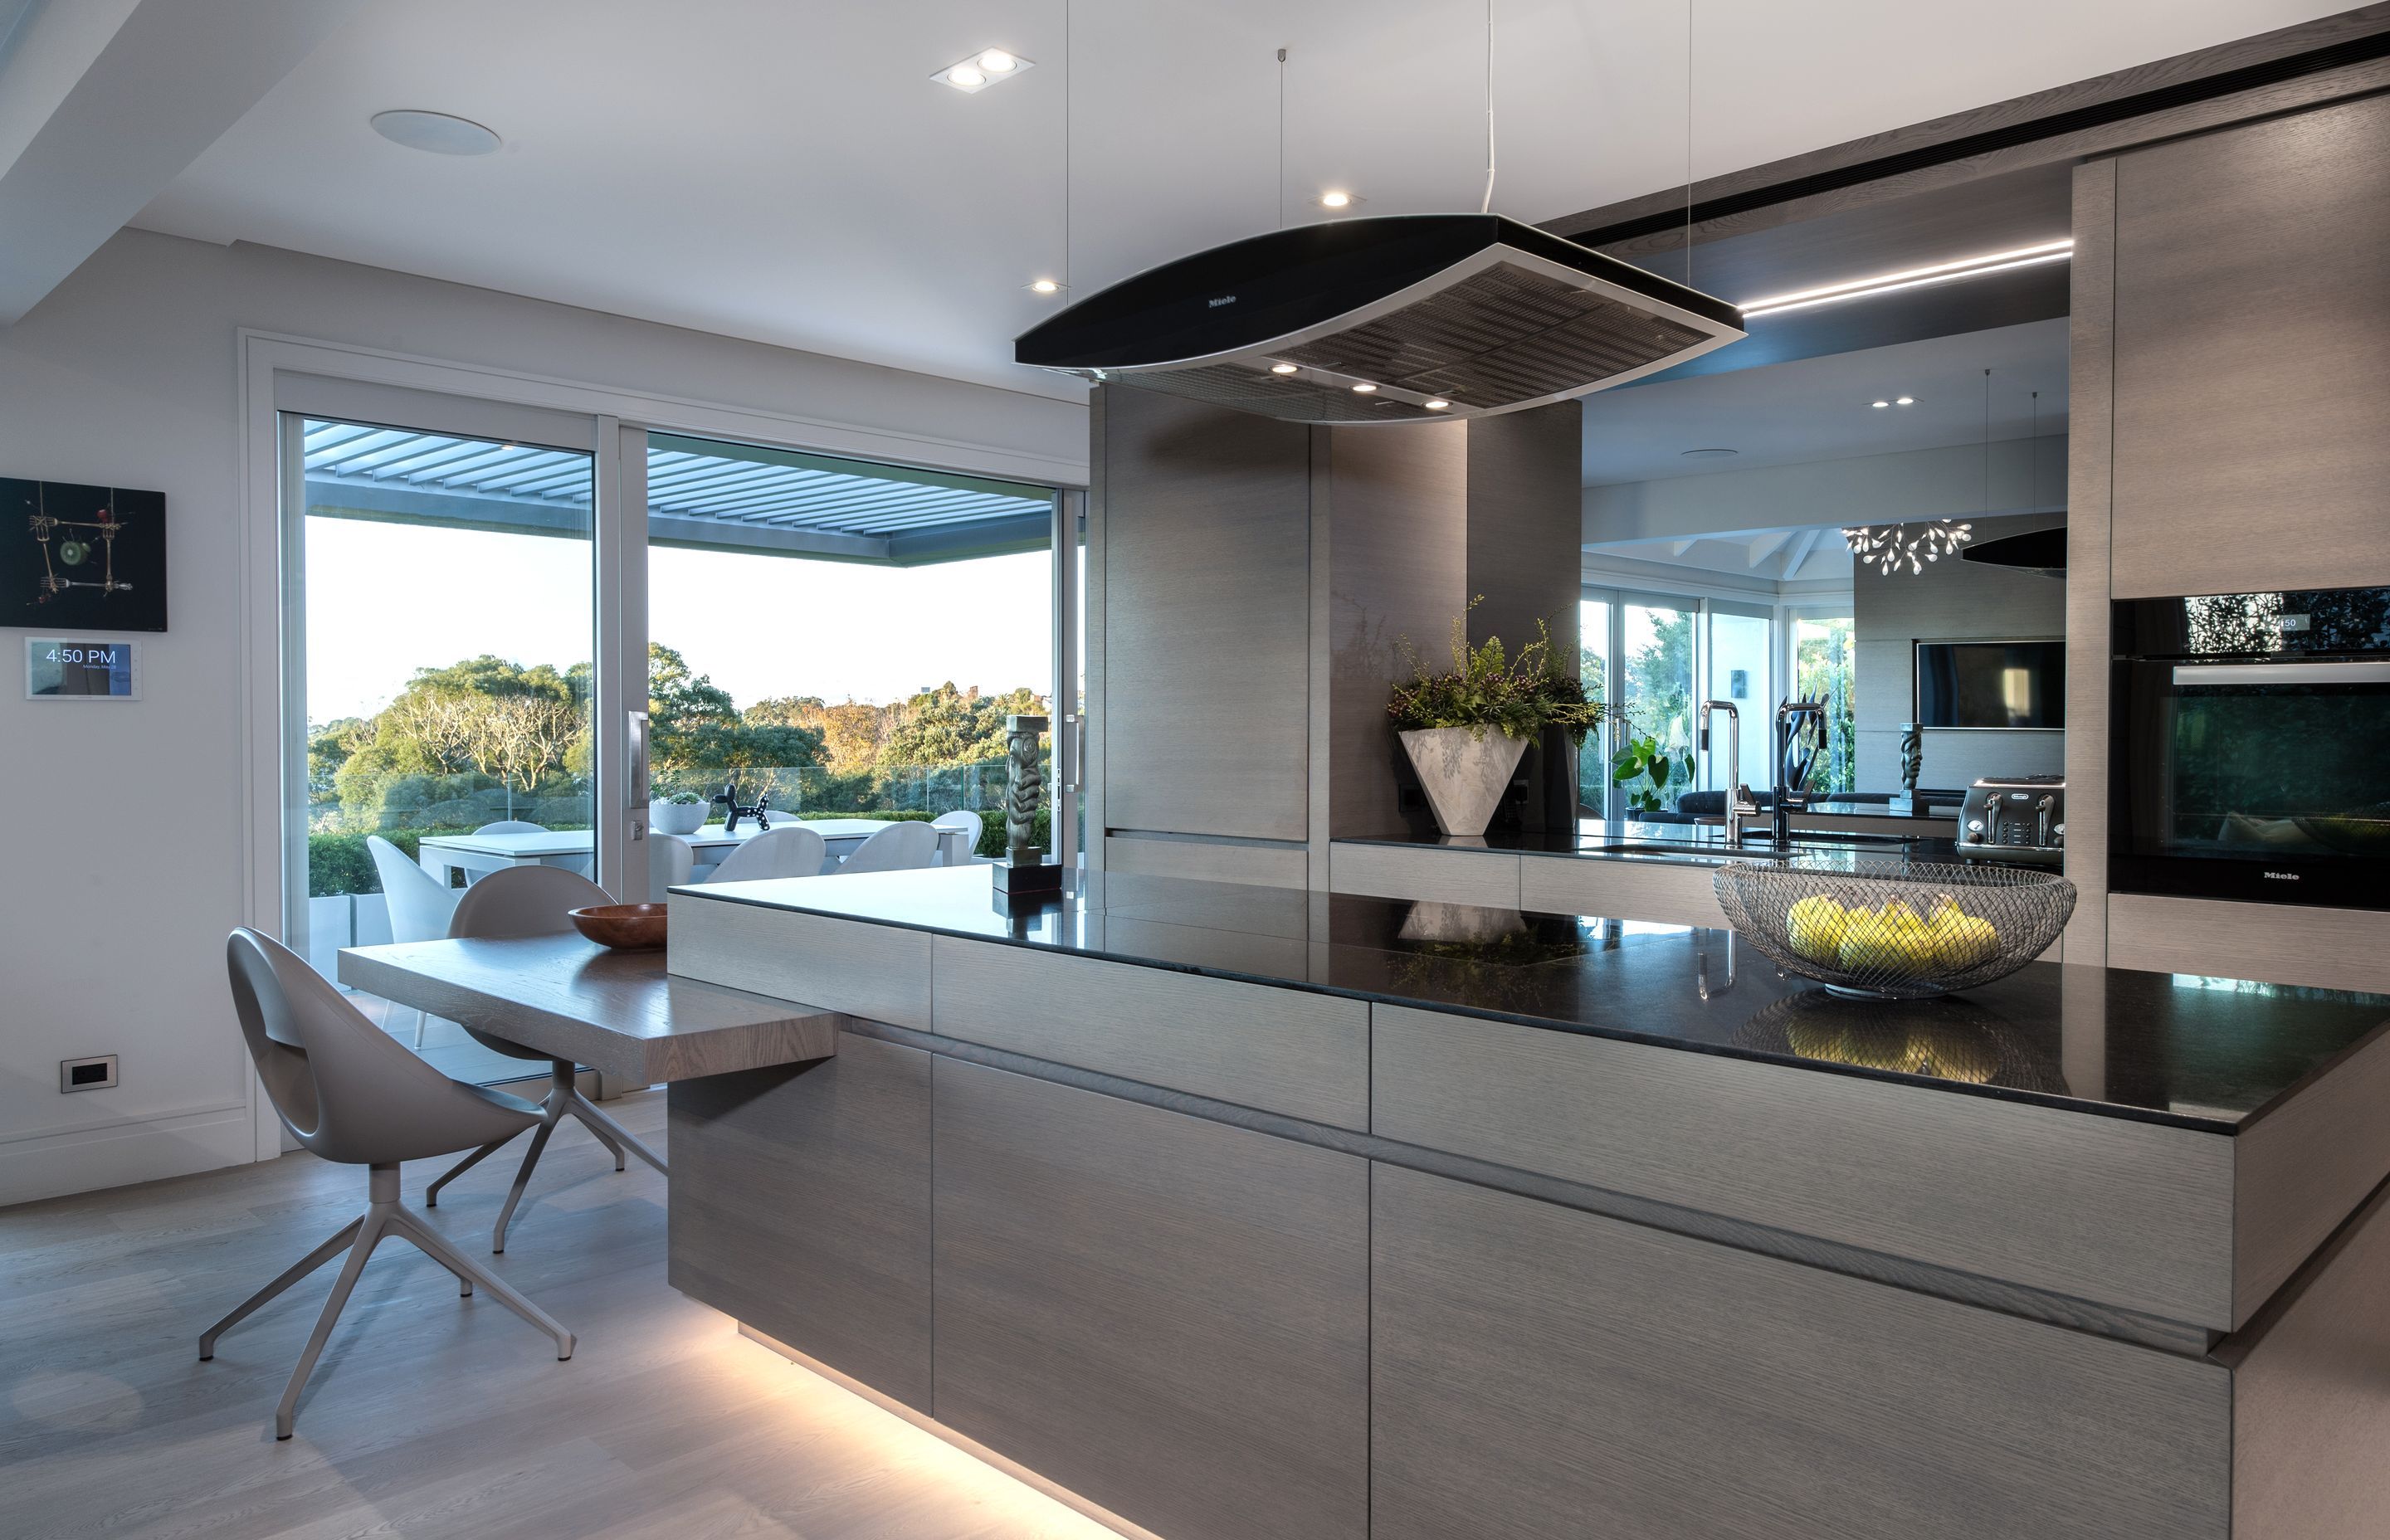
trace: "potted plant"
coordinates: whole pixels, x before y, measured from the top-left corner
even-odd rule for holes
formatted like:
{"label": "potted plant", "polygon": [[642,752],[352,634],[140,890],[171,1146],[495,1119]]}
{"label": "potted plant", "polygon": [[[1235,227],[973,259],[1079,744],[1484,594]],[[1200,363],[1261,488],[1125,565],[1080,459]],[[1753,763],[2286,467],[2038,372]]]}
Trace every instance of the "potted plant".
{"label": "potted plant", "polygon": [[1625,792],[1630,812],[1659,812],[1666,806],[1665,789],[1677,769],[1691,770],[1687,756],[1673,757],[1663,751],[1655,737],[1625,735],[1612,758],[1612,783]]}
{"label": "potted plant", "polygon": [[659,833],[687,836],[702,828],[710,809],[710,803],[694,792],[682,790],[650,802],[649,821],[651,829]]}
{"label": "potted plant", "polygon": [[1530,742],[1548,726],[1561,727],[1580,749],[1587,733],[1604,714],[1600,705],[1587,701],[1580,679],[1553,660],[1548,623],[1537,621],[1538,637],[1511,658],[1497,636],[1472,648],[1466,641],[1466,616],[1483,599],[1480,596],[1452,623],[1450,670],[1430,674],[1405,637],[1401,647],[1415,676],[1393,693],[1388,712],[1445,835],[1470,839],[1482,835]]}

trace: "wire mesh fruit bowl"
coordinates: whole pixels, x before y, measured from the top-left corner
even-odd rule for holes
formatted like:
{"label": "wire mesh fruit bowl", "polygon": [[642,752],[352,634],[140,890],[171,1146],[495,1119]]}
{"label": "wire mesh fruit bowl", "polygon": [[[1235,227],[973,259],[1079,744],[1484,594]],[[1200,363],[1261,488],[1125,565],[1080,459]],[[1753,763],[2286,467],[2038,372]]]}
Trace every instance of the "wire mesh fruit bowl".
{"label": "wire mesh fruit bowl", "polygon": [[1972,865],[1907,863],[1872,872],[1797,860],[1784,863],[1733,862],[1715,872],[1715,892],[1730,925],[1788,972],[1817,981],[1843,995],[1884,999],[1916,998],[1980,987],[2005,976],[2040,956],[2060,935],[2075,905],[2074,884],[2049,871]]}

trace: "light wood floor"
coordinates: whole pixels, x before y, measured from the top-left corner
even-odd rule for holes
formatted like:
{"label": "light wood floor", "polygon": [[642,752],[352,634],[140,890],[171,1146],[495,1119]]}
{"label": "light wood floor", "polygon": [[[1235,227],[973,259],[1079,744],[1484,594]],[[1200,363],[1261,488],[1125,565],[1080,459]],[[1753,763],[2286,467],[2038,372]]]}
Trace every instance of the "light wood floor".
{"label": "light wood floor", "polygon": [[[1115,1540],[1110,1532],[738,1335],[730,1320],[666,1285],[664,1183],[636,1162],[623,1174],[587,1134],[568,1123],[552,1143],[495,1268],[579,1334],[575,1359],[559,1365],[547,1340],[484,1296],[460,1302],[449,1275],[402,1241],[378,1249],[301,1405],[295,1439],[273,1440],[272,1408],[335,1272],[331,1264],[222,1339],[213,1363],[196,1360],[197,1332],[364,1207],[364,1173],[295,1153],[272,1162],[0,1211],[0,1534],[13,1540],[105,1535],[110,1540],[334,1540],[353,1536],[711,1540],[722,1536],[853,1540]],[[513,1169],[512,1147],[445,1191],[433,1223],[480,1257]],[[644,1092],[608,1105],[635,1132],[662,1144],[662,1095]],[[406,1167],[410,1205],[440,1163]]]}

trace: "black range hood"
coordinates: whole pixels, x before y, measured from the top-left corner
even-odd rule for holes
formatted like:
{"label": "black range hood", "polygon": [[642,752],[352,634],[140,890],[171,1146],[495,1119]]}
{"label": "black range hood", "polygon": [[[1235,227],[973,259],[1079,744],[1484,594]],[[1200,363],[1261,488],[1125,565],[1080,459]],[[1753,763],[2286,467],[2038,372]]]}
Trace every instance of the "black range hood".
{"label": "black range hood", "polygon": [[2067,530],[2062,525],[1968,545],[1960,552],[1963,560],[2034,572],[2063,579],[2067,569]]}
{"label": "black range hood", "polygon": [[1164,263],[1074,303],[1017,339],[1016,360],[1025,365],[1177,394],[1285,419],[1337,424],[1434,420],[1491,415],[1547,404],[1650,375],[1744,336],[1737,307],[1517,221],[1484,213],[1354,218],[1272,232]]}

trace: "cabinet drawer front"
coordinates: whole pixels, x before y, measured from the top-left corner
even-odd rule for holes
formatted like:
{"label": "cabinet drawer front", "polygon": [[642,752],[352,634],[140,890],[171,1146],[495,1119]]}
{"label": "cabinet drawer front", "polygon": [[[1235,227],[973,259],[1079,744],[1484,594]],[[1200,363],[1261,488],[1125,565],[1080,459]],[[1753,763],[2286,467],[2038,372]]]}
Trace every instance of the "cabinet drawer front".
{"label": "cabinet drawer front", "polygon": [[1525,910],[1724,929],[1727,922],[1715,896],[1713,868],[1574,857],[1523,856],[1521,873],[1521,906]]}
{"label": "cabinet drawer front", "polygon": [[1361,1540],[1368,1527],[1368,1168],[1360,1158],[941,1057],[935,1067],[936,1415],[941,1421],[1170,1540]]}
{"label": "cabinet drawer front", "polygon": [[1190,839],[1159,839],[1111,836],[1104,842],[1104,865],[1109,871],[1133,875],[1171,877],[1205,881],[1245,884],[1302,890],[1307,885],[1308,853],[1300,846],[1235,843]]}
{"label": "cabinet drawer front", "polygon": [[1381,1005],[1373,1011],[1373,1132],[1393,1139],[2218,1330],[2231,1328],[2232,1141],[2225,1136],[1831,1073]]}
{"label": "cabinet drawer front", "polygon": [[928,933],[723,900],[683,895],[673,899],[668,967],[672,973],[864,1018],[924,1030],[930,1027],[930,941]]}
{"label": "cabinet drawer front", "polygon": [[1330,888],[1334,892],[1398,899],[1413,899],[1510,909],[1520,908],[1520,858],[1516,855],[1477,852],[1452,852],[1339,842],[1330,847]]}
{"label": "cabinet drawer front", "polygon": [[935,941],[935,1029],[943,1036],[1337,1126],[1364,1130],[1368,1113],[1368,1008],[1362,1002],[1154,969],[938,936]]}
{"label": "cabinet drawer front", "polygon": [[2024,1535],[2165,1540],[2226,1534],[2230,1387],[2221,1367],[1381,1164],[1372,1184],[1372,1540],[1449,1540],[1449,1536],[1767,1536],[1770,1540],[2003,1540]]}

